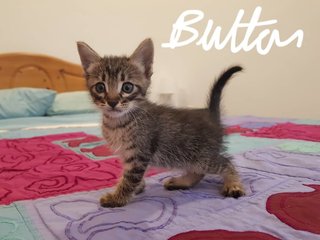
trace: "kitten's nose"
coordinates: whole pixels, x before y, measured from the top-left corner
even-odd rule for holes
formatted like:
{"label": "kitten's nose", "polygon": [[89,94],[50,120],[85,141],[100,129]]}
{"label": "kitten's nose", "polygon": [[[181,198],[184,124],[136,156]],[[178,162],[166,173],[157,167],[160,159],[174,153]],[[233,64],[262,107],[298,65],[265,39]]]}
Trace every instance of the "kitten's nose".
{"label": "kitten's nose", "polygon": [[115,107],[118,103],[118,101],[107,101],[108,105],[112,107],[112,108],[116,108]]}

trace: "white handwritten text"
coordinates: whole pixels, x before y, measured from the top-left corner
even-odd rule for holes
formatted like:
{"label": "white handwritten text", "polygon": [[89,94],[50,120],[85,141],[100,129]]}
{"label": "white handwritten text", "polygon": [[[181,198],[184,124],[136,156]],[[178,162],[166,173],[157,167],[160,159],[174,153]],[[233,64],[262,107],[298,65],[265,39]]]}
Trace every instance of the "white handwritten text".
{"label": "white handwritten text", "polygon": [[[208,51],[213,47],[218,50],[223,49],[230,41],[230,48],[231,52],[236,53],[242,50],[247,52],[255,48],[259,54],[264,55],[270,52],[273,45],[274,44],[279,47],[283,47],[288,45],[292,42],[296,40],[296,45],[299,49],[302,45],[304,35],[303,30],[300,29],[293,33],[287,40],[281,41],[279,30],[275,29],[271,30],[267,28],[260,32],[256,38],[250,42],[249,41],[256,27],[267,26],[273,25],[277,23],[276,19],[265,21],[259,21],[260,16],[262,11],[262,7],[256,7],[249,22],[250,23],[242,23],[242,19],[244,14],[244,10],[240,9],[232,26],[222,42],[221,35],[222,27],[218,26],[212,31],[214,21],[210,19],[208,22],[204,32],[199,39],[199,32],[191,26],[204,18],[204,13],[199,10],[186,10],[180,15],[175,23],[174,22],[169,42],[161,45],[164,48],[173,48],[185,46],[197,40],[196,45],[201,45],[204,50]],[[237,33],[239,28],[247,28],[244,37],[240,43],[237,43]],[[183,32],[192,34],[187,40],[179,41]],[[269,34],[269,39],[266,45],[262,47],[262,42]],[[195,17],[190,19],[190,15]],[[189,20],[185,20],[188,16]]]}

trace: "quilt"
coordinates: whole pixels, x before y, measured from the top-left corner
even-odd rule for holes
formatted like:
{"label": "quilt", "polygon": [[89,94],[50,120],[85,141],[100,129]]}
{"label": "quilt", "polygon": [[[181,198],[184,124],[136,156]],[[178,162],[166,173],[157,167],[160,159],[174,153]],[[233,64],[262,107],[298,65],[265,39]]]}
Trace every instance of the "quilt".
{"label": "quilt", "polygon": [[228,151],[233,157],[233,161],[241,175],[246,191],[246,196],[236,199],[223,197],[220,193],[221,179],[213,175],[206,176],[197,186],[188,190],[168,191],[163,188],[163,182],[169,177],[180,174],[176,171],[150,168],[146,174],[146,190],[138,195],[125,207],[111,209],[99,207],[99,198],[103,193],[112,191],[123,170],[119,158],[108,149],[108,144],[100,136],[96,125],[74,128],[58,127],[51,133],[44,127],[30,135],[30,130],[20,129],[18,138],[9,133],[2,135],[0,142],[0,240],[40,239],[105,240],[131,239],[135,240],[154,239],[186,240],[239,239],[320,239],[320,121],[310,121],[248,117],[225,118]]}

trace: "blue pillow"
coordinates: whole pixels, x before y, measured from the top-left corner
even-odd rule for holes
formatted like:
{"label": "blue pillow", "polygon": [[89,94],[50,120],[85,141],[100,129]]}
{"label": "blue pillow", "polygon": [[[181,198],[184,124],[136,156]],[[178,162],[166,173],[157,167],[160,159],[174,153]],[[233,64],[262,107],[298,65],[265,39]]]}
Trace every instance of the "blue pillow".
{"label": "blue pillow", "polygon": [[52,105],[56,92],[51,90],[38,88],[15,88],[11,89],[0,90],[0,119],[11,118],[25,117],[36,116],[44,116],[48,108]]}
{"label": "blue pillow", "polygon": [[47,111],[47,115],[51,116],[56,115],[76,114],[83,113],[97,112],[97,109],[93,103],[89,94],[87,91],[75,91],[73,92],[69,92],[61,93],[57,94],[54,101],[52,105]]}

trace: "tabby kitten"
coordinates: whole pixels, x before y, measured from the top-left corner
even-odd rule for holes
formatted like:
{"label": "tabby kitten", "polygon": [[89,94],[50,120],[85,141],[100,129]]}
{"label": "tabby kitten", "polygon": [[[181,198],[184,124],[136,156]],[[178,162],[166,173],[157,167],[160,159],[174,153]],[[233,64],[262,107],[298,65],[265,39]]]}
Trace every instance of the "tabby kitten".
{"label": "tabby kitten", "polygon": [[124,171],[122,179],[118,184],[116,190],[101,197],[100,202],[102,207],[120,207],[126,205],[134,194],[142,192],[145,184],[143,178],[146,169],[150,165],[183,170],[184,174],[178,177],[173,177],[164,182],[164,187],[169,190],[186,189],[195,185],[207,174],[218,174],[222,176],[224,181],[222,192],[226,196],[237,198],[245,194],[244,190],[237,173],[231,162],[231,157],[224,153],[223,136],[223,129],[220,119],[220,101],[221,91],[232,75],[243,68],[236,66],[231,68],[221,75],[212,88],[208,108],[200,110],[180,109],[157,105],[148,101],[146,97],[148,88],[151,80],[154,49],[152,39],[146,39],[138,47],[130,57],[119,56],[100,57],[93,49],[83,42],[78,42],[78,50],[84,71],[88,89],[94,102],[101,110],[103,115],[102,132],[108,144],[116,153],[120,155],[124,165]]}

